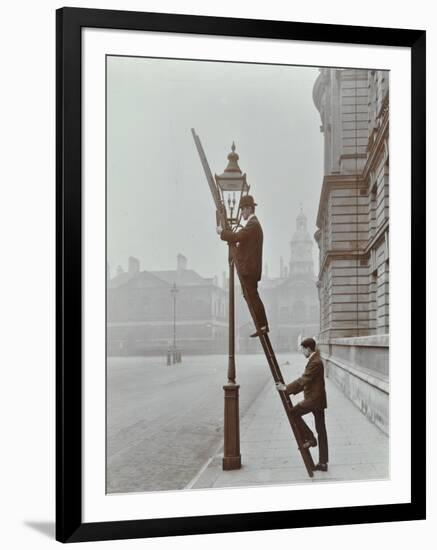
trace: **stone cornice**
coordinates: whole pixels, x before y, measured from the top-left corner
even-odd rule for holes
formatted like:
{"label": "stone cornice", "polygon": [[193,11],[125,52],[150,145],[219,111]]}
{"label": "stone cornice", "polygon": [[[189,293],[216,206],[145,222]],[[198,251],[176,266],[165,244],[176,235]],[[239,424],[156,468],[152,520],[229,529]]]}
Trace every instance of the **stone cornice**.
{"label": "stone cornice", "polygon": [[332,260],[345,260],[356,259],[357,261],[363,259],[368,259],[370,254],[370,250],[384,238],[384,235],[389,226],[389,221],[388,219],[378,228],[377,232],[371,240],[367,244],[364,250],[342,251],[338,251],[328,250],[324,255],[322,264],[320,266],[318,278],[320,281],[320,277]]}
{"label": "stone cornice", "polygon": [[356,259],[354,260],[368,259],[370,253],[366,250],[339,251],[335,251],[329,250],[325,253],[322,264],[320,266],[318,277],[319,281],[322,274],[331,262],[333,260],[345,260]]}
{"label": "stone cornice", "polygon": [[316,222],[317,227],[322,230],[322,214],[327,204],[327,200],[330,192],[334,189],[349,189],[352,187],[362,188],[366,188],[365,182],[361,175],[347,174],[333,174],[329,175],[325,175],[323,181],[319,204],[318,212]]}
{"label": "stone cornice", "polygon": [[368,243],[365,248],[364,252],[367,253],[377,244],[384,238],[384,235],[389,226],[389,219],[386,219],[380,227],[378,228],[376,233]]}

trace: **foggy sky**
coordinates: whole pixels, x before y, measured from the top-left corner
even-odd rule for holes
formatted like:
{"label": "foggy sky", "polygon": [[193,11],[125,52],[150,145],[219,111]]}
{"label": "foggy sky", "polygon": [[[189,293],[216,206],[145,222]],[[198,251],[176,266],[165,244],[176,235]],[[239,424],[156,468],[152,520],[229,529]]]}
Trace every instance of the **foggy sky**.
{"label": "foggy sky", "polygon": [[[234,140],[241,170],[245,173],[258,206],[256,212],[264,231],[263,263],[267,262],[270,276],[279,276],[279,257],[287,264],[290,257],[290,240],[295,230],[295,220],[301,205],[308,218],[309,234],[313,237],[323,175],[323,136],[320,132],[320,118],[312,99],[312,90],[319,69],[250,64],[115,57],[109,57],[107,69],[107,255],[112,277],[119,263],[126,271],[128,255],[139,258],[142,270],[158,270],[175,269],[177,252],[188,257],[188,267],[205,277],[220,276],[227,268],[227,246],[215,233],[215,209],[190,130],[194,127],[201,140],[213,174],[221,174],[227,165],[227,158]],[[318,253],[315,241],[313,250],[315,261]]]}

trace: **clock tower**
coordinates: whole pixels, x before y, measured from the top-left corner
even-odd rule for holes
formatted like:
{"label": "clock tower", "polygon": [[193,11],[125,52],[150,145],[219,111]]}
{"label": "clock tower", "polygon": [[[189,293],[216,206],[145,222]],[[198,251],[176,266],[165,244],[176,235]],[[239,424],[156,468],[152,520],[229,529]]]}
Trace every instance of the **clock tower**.
{"label": "clock tower", "polygon": [[296,230],[290,242],[291,253],[289,267],[289,274],[290,278],[314,278],[314,267],[312,251],[313,243],[307,229],[307,217],[303,214],[302,207],[300,213],[297,217],[296,222]]}

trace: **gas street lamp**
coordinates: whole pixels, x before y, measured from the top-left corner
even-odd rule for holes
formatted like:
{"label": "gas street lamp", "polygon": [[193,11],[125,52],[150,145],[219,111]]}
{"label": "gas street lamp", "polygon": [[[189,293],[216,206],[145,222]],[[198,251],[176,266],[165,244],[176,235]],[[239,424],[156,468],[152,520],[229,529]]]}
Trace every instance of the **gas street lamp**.
{"label": "gas street lamp", "polygon": [[[235,245],[229,243],[228,263],[229,267],[229,350],[227,379],[227,384],[223,386],[224,392],[224,445],[223,470],[241,469],[240,439],[239,430],[239,386],[236,382],[235,351],[235,306],[234,279],[235,269],[231,247]],[[231,152],[228,156],[228,165],[221,175],[215,175],[215,180],[221,195],[222,203],[224,207],[228,226],[232,230],[237,230],[241,217],[239,206],[241,197],[250,191],[246,181],[246,174],[242,174],[238,161],[239,157],[235,150],[235,144],[232,143]]]}
{"label": "gas street lamp", "polygon": [[172,348],[173,364],[177,362],[181,362],[181,354],[176,345],[176,296],[179,290],[174,282],[172,287],[170,291],[173,299],[173,344]]}

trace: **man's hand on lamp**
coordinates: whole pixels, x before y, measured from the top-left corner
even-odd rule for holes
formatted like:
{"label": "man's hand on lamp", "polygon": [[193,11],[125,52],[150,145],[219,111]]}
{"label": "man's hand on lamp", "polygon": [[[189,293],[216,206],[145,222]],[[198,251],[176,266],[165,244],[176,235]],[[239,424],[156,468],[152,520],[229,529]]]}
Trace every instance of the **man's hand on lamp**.
{"label": "man's hand on lamp", "polygon": [[286,389],[286,385],[280,382],[277,382],[276,385],[277,390],[280,391],[285,391]]}

